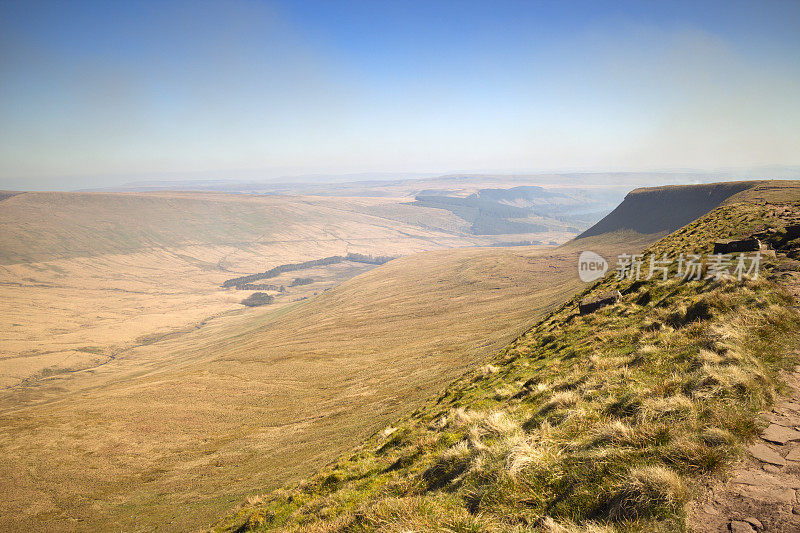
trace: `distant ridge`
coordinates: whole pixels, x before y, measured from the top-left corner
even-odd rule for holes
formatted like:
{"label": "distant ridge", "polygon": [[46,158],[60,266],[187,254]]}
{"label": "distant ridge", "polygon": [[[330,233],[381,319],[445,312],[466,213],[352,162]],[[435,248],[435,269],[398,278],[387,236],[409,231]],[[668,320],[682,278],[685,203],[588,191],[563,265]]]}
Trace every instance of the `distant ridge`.
{"label": "distant ridge", "polygon": [[576,239],[590,237],[608,233],[627,230],[642,234],[670,233],[689,223],[712,210],[730,197],[744,191],[769,182],[761,180],[717,183],[696,185],[676,185],[635,189],[627,195],[622,203],[603,219],[580,235]]}
{"label": "distant ridge", "polygon": [[22,192],[14,191],[6,191],[0,190],[0,201],[10,198],[19,194],[22,194]]}

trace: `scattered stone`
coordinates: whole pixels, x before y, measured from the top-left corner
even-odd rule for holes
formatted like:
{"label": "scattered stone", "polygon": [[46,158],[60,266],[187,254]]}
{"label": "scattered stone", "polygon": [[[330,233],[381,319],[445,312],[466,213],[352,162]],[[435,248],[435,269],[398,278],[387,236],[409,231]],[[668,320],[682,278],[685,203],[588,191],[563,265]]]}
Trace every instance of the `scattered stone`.
{"label": "scattered stone", "polygon": [[792,509],[792,513],[796,515],[800,515],[800,506],[796,505],[794,505]]}
{"label": "scattered stone", "polygon": [[713,505],[706,503],[703,507],[703,512],[709,515],[717,515],[718,513],[717,509]]}
{"label": "scattered stone", "polygon": [[767,422],[785,427],[794,429],[796,426],[798,421],[796,416],[792,417],[787,416],[778,412],[770,414],[767,418]]}
{"label": "scattered stone", "polygon": [[703,506],[703,512],[709,515],[714,515],[719,514],[716,507],[715,507],[709,503],[708,503]]}
{"label": "scattered stone", "polygon": [[761,438],[767,441],[779,444],[785,444],[791,441],[800,441],[800,432],[793,429],[787,428],[776,424],[772,424],[762,433]]}
{"label": "scattered stone", "polygon": [[741,472],[732,479],[731,482],[737,484],[750,485],[755,486],[759,485],[764,484],[763,474],[756,472],[752,470],[746,470]]}
{"label": "scattered stone", "polygon": [[800,446],[794,448],[787,454],[786,459],[790,461],[800,461]]}
{"label": "scattered stone", "polygon": [[729,530],[730,528],[731,533],[752,533],[755,531],[752,526],[748,523],[743,521],[731,521],[729,525]]}
{"label": "scattered stone", "polygon": [[732,489],[739,497],[749,499],[756,500],[760,502],[769,503],[770,505],[781,504],[792,505],[796,498],[794,489],[773,485],[734,485]]}
{"label": "scattered stone", "polygon": [[753,456],[760,461],[766,463],[779,466],[783,466],[787,463],[779,454],[764,444],[759,443],[747,448]]}
{"label": "scattered stone", "polygon": [[758,486],[773,486],[781,488],[800,489],[800,479],[796,476],[777,476],[756,470],[746,470],[741,472],[730,481],[736,484]]}
{"label": "scattered stone", "polygon": [[753,517],[748,517],[743,520],[747,522],[759,531],[763,531],[763,526],[762,524],[757,518]]}

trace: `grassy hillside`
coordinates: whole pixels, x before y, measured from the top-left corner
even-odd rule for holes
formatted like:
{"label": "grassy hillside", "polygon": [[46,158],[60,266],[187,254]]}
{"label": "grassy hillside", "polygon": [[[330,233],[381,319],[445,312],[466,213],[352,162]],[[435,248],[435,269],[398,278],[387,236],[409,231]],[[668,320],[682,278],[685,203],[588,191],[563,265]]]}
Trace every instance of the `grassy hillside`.
{"label": "grassy hillside", "polygon": [[[586,238],[555,251],[532,248],[442,250],[400,258],[322,293],[346,276],[314,270],[302,275],[329,281],[300,286],[280,304],[244,310],[241,291],[220,289],[223,280],[289,263],[344,253],[398,254],[472,242],[447,229],[447,214],[438,209],[427,215],[411,205],[383,212],[384,200],[352,199],[223,197],[166,193],[148,196],[158,208],[143,214],[138,198],[112,209],[94,205],[93,194],[81,211],[46,213],[58,203],[27,204],[25,215],[11,218],[21,238],[8,240],[11,252],[42,261],[1,265],[0,329],[5,330],[0,363],[20,375],[43,356],[60,370],[0,391],[0,490],[0,530],[191,530],[206,526],[247,495],[304,479],[395,419],[407,415],[465,372],[473,369],[581,289],[574,271],[578,251],[587,247],[611,257],[622,251],[637,251],[653,238],[628,231]],[[310,214],[288,234],[258,236],[256,242],[227,242],[226,235],[250,235],[249,225],[235,221],[251,208],[268,217],[271,203],[282,201],[281,209]],[[130,225],[135,250],[124,249],[102,228],[106,219]],[[221,204],[207,208],[232,224],[227,233],[202,218],[206,201]],[[185,212],[191,223],[184,227],[168,212],[185,198],[198,204]],[[25,194],[2,201],[18,210],[37,196]],[[209,239],[225,239],[223,244],[194,242],[209,224]],[[50,232],[67,248],[47,249]],[[71,256],[86,245],[99,255]],[[37,234],[46,235],[39,248]]]}
{"label": "grassy hillside", "polygon": [[[778,371],[795,362],[787,353],[800,339],[800,320],[791,295],[778,284],[777,269],[797,269],[796,262],[768,258],[758,279],[635,281],[608,276],[551,313],[480,368],[469,373],[423,407],[377,432],[359,448],[299,484],[253,498],[218,524],[221,530],[383,531],[441,529],[456,531],[552,530],[557,531],[673,531],[683,528],[683,506],[704,476],[718,475],[741,453],[742,445],[758,431],[757,411],[768,407],[781,388]],[[709,253],[715,239],[739,236],[768,227],[781,229],[788,215],[800,217],[800,189],[795,182],[754,187],[648,248],[647,254]],[[584,317],[575,313],[578,300],[614,289],[624,293],[621,302]]]}

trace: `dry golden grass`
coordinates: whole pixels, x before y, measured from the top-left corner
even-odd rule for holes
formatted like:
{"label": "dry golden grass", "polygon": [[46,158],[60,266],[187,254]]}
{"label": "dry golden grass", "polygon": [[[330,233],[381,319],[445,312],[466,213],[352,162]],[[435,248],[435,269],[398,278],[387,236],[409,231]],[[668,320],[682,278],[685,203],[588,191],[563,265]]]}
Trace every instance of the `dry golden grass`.
{"label": "dry golden grass", "polygon": [[[72,193],[23,193],[3,201],[0,210],[0,276],[0,387],[13,386],[27,379],[92,367],[134,346],[191,329],[213,317],[242,310],[239,303],[249,292],[219,289],[224,279],[265,270],[277,265],[350,252],[378,255],[406,255],[427,250],[487,243],[489,239],[463,234],[463,221],[446,211],[403,205],[398,198],[251,197],[236,195],[185,193],[130,194]],[[304,272],[319,282],[310,286],[290,288],[289,294],[278,295],[275,307],[308,297],[369,269],[369,265],[340,264]],[[289,286],[294,276],[289,273],[270,282]]]}

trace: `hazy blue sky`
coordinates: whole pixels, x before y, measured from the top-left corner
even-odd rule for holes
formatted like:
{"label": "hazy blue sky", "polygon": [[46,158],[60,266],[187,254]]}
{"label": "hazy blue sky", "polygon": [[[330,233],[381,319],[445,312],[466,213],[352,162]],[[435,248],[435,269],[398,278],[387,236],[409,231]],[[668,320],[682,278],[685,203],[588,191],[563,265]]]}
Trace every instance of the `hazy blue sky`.
{"label": "hazy blue sky", "polygon": [[704,168],[800,163],[800,1],[764,1],[501,2],[371,1],[267,2],[0,1],[0,187],[76,187],[146,178],[211,177],[273,177],[287,174],[365,172],[525,171],[595,169]]}

